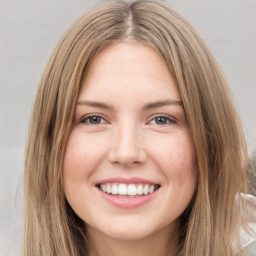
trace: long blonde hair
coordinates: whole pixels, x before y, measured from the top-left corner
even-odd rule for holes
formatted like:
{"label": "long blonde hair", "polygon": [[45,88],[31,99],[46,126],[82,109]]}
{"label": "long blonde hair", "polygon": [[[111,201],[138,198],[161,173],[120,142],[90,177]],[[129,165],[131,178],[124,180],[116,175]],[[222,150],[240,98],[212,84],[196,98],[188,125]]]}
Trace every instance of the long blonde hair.
{"label": "long blonde hair", "polygon": [[243,223],[243,199],[239,193],[248,191],[247,184],[246,169],[248,164],[247,153],[239,118],[234,108],[229,90],[223,75],[210,52],[197,33],[184,18],[160,2],[152,0],[138,0],[130,3],[123,1],[110,1],[100,4],[82,17],[71,27],[58,44],[45,69],[38,89],[28,135],[25,164],[25,214],[24,237],[24,256],[43,256],[47,255],[72,256],[88,255],[88,247],[83,221],[78,218],[66,201],[62,184],[62,165],[67,141],[72,125],[72,121],[82,78],[86,73],[92,60],[100,50],[115,41],[133,41],[150,46],[157,50],[167,64],[178,86],[197,155],[198,177],[198,186],[194,197],[189,207],[181,216],[180,237],[180,256],[224,256],[243,255],[243,252],[238,250],[237,254],[233,251],[234,243],[239,249],[239,231]]}

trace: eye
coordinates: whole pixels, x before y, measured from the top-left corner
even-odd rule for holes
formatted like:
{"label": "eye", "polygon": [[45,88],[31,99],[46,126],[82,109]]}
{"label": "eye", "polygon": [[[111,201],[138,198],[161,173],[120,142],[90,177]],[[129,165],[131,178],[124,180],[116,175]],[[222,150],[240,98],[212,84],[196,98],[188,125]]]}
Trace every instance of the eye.
{"label": "eye", "polygon": [[174,124],[177,122],[169,117],[165,116],[158,116],[154,118],[149,122],[152,124],[158,125],[162,125],[171,124],[171,123]]}
{"label": "eye", "polygon": [[79,122],[89,124],[93,125],[102,124],[106,123],[106,122],[102,117],[95,115],[90,115],[92,116],[88,116],[84,118]]}

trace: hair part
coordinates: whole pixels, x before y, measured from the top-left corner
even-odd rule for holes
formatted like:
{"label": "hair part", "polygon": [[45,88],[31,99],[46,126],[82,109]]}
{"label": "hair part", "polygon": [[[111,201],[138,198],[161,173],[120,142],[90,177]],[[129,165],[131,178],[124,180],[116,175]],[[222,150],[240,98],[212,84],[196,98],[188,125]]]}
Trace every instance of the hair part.
{"label": "hair part", "polygon": [[25,165],[25,201],[24,256],[47,255],[75,256],[88,255],[89,244],[87,240],[83,222],[73,211],[65,199],[62,177],[62,166],[67,141],[71,130],[74,113],[81,83],[97,53],[112,43],[118,41],[130,41],[151,46],[162,56],[175,80],[180,92],[197,157],[198,175],[198,185],[196,193],[189,207],[181,217],[180,238],[180,256],[214,256],[226,256],[243,255],[242,251],[236,254],[233,250],[233,243],[239,244],[239,230],[243,223],[243,199],[239,194],[247,191],[246,169],[248,164],[247,153],[240,121],[233,105],[231,95],[224,77],[215,60],[201,38],[185,19],[159,1],[149,0],[138,0],[130,3],[123,1],[110,1],[100,4],[82,17],[69,29],[58,44],[45,69],[38,90],[31,119],[27,143]]}

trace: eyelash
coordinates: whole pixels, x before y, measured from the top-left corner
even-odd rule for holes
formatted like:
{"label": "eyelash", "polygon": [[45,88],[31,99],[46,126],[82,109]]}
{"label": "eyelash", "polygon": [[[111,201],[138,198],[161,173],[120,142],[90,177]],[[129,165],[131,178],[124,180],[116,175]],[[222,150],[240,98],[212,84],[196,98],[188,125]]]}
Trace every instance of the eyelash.
{"label": "eyelash", "polygon": [[102,117],[98,115],[90,115],[88,116],[87,116],[81,119],[80,122],[81,123],[85,123],[89,125],[99,125],[103,123],[99,122],[101,123],[92,123],[86,121],[88,120],[92,120],[92,118],[102,119],[100,120],[102,121],[103,119],[105,124],[106,123],[105,119]]}
{"label": "eyelash", "polygon": [[171,124],[175,124],[177,123],[174,119],[169,117],[170,116],[164,115],[160,115],[162,114],[158,115],[153,118],[149,121],[149,123],[153,121],[154,120],[155,120],[159,118],[164,118],[166,121],[166,123],[162,124],[156,124],[155,122],[155,125],[164,126],[162,125],[167,125],[168,123]]}
{"label": "eyelash", "polygon": [[[98,125],[102,124],[106,123],[108,122],[102,117],[98,115],[90,115],[85,117],[80,120],[80,123],[85,123],[89,125]],[[150,123],[154,120],[155,120],[155,124],[153,125],[160,125],[158,126],[167,125],[169,123],[174,124],[178,123],[173,119],[166,115],[157,115],[148,122],[149,123]],[[157,119],[161,119],[159,118],[165,119],[165,123],[163,124],[157,124],[156,121]],[[92,121],[92,118],[100,119],[100,122],[98,123],[92,123],[88,121]],[[104,120],[104,122],[102,123],[102,120]]]}

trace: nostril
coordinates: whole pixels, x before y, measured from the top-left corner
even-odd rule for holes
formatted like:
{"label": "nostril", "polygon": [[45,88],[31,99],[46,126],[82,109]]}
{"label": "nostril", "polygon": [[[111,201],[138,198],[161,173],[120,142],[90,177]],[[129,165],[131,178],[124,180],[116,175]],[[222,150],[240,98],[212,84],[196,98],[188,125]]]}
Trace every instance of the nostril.
{"label": "nostril", "polygon": [[129,166],[144,164],[147,158],[146,153],[141,149],[137,150],[136,152],[131,150],[122,150],[122,152],[119,148],[119,150],[112,150],[109,154],[109,161],[114,164],[119,164],[123,166]]}
{"label": "nostril", "polygon": [[116,131],[115,135],[113,138],[108,155],[109,159],[110,162],[114,164],[119,164],[123,166],[137,165],[145,162],[147,158],[146,153],[143,147],[143,143],[140,140],[138,136],[138,131],[135,127],[135,123],[133,126],[134,121],[131,120],[131,121],[124,124],[120,127],[118,131]]}

